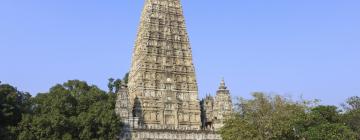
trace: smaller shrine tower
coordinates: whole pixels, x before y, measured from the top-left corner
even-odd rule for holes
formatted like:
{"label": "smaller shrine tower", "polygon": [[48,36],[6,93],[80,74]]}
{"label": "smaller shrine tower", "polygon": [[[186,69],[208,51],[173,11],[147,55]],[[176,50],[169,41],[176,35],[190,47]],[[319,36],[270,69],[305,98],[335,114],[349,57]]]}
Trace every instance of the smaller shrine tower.
{"label": "smaller shrine tower", "polygon": [[210,129],[219,130],[223,125],[226,118],[230,116],[233,110],[233,107],[230,92],[226,86],[225,81],[223,78],[217,91],[215,98],[208,94],[202,103],[202,105],[204,110],[203,111],[205,115],[203,119],[204,119],[204,126],[206,129]]}

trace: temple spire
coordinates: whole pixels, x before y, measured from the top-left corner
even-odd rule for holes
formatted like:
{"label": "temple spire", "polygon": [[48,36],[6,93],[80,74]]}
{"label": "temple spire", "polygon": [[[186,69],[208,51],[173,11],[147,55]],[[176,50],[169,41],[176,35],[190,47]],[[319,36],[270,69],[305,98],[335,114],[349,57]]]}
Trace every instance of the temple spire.
{"label": "temple spire", "polygon": [[137,97],[144,113],[143,123],[149,127],[169,127],[189,129],[199,129],[201,124],[200,115],[200,108],[198,105],[198,89],[192,57],[192,52],[191,50],[180,0],[146,0],[142,14],[132,58],[132,66],[130,70],[128,86],[130,99],[134,105],[134,98]]}
{"label": "temple spire", "polygon": [[226,90],[227,89],[224,78],[222,78],[219,89],[222,90]]}

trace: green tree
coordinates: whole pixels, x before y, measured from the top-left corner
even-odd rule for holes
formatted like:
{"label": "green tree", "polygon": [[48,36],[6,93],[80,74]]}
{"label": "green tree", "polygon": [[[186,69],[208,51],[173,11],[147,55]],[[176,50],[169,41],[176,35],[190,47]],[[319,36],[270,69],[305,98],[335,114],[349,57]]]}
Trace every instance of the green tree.
{"label": "green tree", "polygon": [[222,128],[220,132],[224,140],[256,140],[289,139],[296,139],[300,136],[300,132],[303,128],[300,122],[304,120],[305,113],[307,109],[306,103],[300,103],[294,102],[286,98],[277,95],[273,96],[268,96],[262,93],[254,93],[253,96],[254,99],[250,100],[240,99],[239,104],[236,105],[237,109],[236,113],[229,119],[225,122],[225,126]]}
{"label": "green tree", "polygon": [[336,106],[326,106],[320,105],[316,107],[312,109],[311,108],[311,113],[309,114],[311,123],[314,125],[324,123],[336,123],[340,122],[341,116],[340,117],[340,112]]}
{"label": "green tree", "polygon": [[30,108],[30,106],[31,100],[30,102],[31,95],[28,93],[23,92],[19,91],[14,87],[8,84],[0,84],[0,138],[5,140],[8,139],[15,139],[17,134],[15,130],[16,125],[22,120],[22,114],[25,113],[29,112]]}
{"label": "green tree", "polygon": [[129,75],[129,71],[128,74],[127,72],[123,78],[124,84],[128,84]]}
{"label": "green tree", "polygon": [[[321,106],[312,107],[311,105],[313,101],[294,102],[278,95],[272,96],[267,96],[262,93],[255,93],[252,100],[248,100],[240,99],[236,113],[229,119],[225,122],[225,126],[219,131],[225,140],[234,140],[238,139],[245,140],[282,140],[280,139],[289,140],[330,140],[356,140],[356,133],[348,126],[343,121],[343,116],[336,106]],[[359,118],[352,116],[348,116],[348,124],[355,123],[355,125],[349,125],[357,128],[357,125]],[[351,103],[354,103],[352,99]]]}
{"label": "green tree", "polygon": [[360,110],[360,97],[358,96],[355,96],[348,98],[345,105],[344,106],[346,110]]}
{"label": "green tree", "polygon": [[95,86],[90,86],[85,82],[77,80],[72,80],[60,85],[56,85],[50,89],[49,93],[38,94],[33,101],[33,110],[32,114],[24,115],[24,119],[19,123],[18,128],[21,133],[19,135],[19,139],[25,140],[50,139],[116,139],[120,131],[120,120],[116,115],[114,111],[115,109],[115,94],[108,94]]}
{"label": "green tree", "polygon": [[109,93],[118,93],[122,85],[127,85],[128,83],[128,81],[129,73],[126,73],[123,78],[124,79],[118,79],[110,78],[108,83]]}
{"label": "green tree", "polygon": [[345,106],[344,104],[345,113],[344,113],[342,121],[348,126],[357,134],[359,140],[360,138],[360,97],[356,96],[352,97],[349,97],[351,98],[347,99]]}
{"label": "green tree", "polygon": [[338,123],[321,123],[321,124],[310,127],[308,129],[305,133],[305,135],[306,139],[311,140],[356,140],[356,134],[348,127],[342,124]]}
{"label": "green tree", "polygon": [[356,140],[356,135],[351,128],[342,123],[342,115],[336,106],[325,106],[321,105],[312,109],[311,111],[307,116],[307,120],[305,124],[306,126],[306,130],[303,134],[303,135],[306,139],[317,140],[330,140],[328,139],[335,140]]}
{"label": "green tree", "polygon": [[360,110],[351,110],[353,111],[349,111],[344,114],[343,119],[342,121],[353,130],[356,134],[359,140],[360,138]]}
{"label": "green tree", "polygon": [[118,92],[120,89],[122,84],[122,80],[118,79],[117,79],[114,81],[115,93],[119,93]]}
{"label": "green tree", "polygon": [[113,92],[114,88],[114,83],[115,79],[111,78],[109,78],[108,81],[108,87],[109,93],[113,93],[114,91]]}

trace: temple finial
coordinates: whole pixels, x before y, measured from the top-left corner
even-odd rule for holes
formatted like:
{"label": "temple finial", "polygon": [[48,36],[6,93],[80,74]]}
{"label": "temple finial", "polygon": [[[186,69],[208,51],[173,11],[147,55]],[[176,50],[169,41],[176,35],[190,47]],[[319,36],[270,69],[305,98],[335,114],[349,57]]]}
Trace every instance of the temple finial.
{"label": "temple finial", "polygon": [[227,89],[224,78],[223,76],[222,78],[219,89]]}

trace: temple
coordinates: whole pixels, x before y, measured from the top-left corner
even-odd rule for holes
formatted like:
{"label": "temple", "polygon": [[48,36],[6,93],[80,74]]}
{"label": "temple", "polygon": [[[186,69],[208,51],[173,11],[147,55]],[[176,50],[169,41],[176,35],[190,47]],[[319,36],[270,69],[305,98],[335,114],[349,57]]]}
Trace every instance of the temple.
{"label": "temple", "polygon": [[230,93],[225,84],[224,79],[221,83],[215,98],[209,96],[200,103],[195,71],[192,54],[180,0],[145,0],[145,3],[140,21],[137,37],[132,57],[132,63],[129,75],[129,80],[127,85],[123,85],[118,93],[118,97],[116,105],[116,112],[122,119],[125,126],[120,138],[124,140],[146,140],[150,139],[159,140],[175,139],[204,140],[218,140],[222,138],[216,132],[222,125],[226,117],[231,114],[232,108]]}
{"label": "temple", "polygon": [[202,104],[203,108],[202,110],[204,115],[203,120],[203,128],[207,129],[211,129],[218,130],[222,128],[225,119],[230,116],[233,110],[232,102],[230,92],[227,88],[223,79],[216,94],[215,98],[210,95],[207,95],[205,99],[203,100]]}

